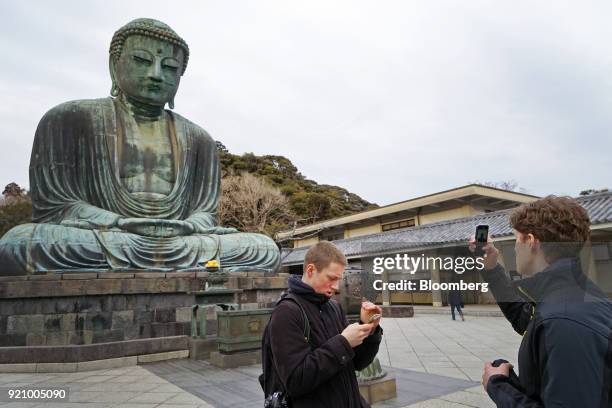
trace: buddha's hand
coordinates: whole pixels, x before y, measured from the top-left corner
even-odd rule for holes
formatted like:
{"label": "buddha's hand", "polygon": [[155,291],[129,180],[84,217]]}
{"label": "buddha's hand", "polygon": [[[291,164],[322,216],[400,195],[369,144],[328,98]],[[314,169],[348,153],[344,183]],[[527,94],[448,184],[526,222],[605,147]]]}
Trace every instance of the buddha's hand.
{"label": "buddha's hand", "polygon": [[88,221],[82,220],[61,220],[60,225],[67,227],[83,229],[93,229],[93,227]]}
{"label": "buddha's hand", "polygon": [[194,226],[185,221],[179,220],[131,218],[123,218],[118,220],[117,226],[121,229],[138,235],[160,238],[169,238],[178,236],[191,235],[194,231]]}
{"label": "buddha's hand", "polygon": [[221,235],[239,233],[240,231],[235,228],[229,227],[212,227],[199,231],[199,233],[204,234],[217,235]]}

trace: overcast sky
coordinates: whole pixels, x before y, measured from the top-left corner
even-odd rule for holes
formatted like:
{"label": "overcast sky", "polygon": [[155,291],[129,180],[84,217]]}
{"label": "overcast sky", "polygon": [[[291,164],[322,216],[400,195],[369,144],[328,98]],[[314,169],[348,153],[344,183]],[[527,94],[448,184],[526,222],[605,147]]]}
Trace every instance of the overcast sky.
{"label": "overcast sky", "polygon": [[103,97],[109,95],[108,46],[115,30],[136,17],[151,17],[165,21],[190,44],[191,56],[176,99],[176,111],[201,126],[234,153],[276,154],[288,157],[305,176],[320,183],[342,186],[371,202],[387,204],[460,186],[474,180],[491,181],[514,180],[531,194],[577,194],[581,189],[612,187],[612,2],[510,1],[211,1],[53,1],[1,2],[0,127],[0,185],[13,181],[28,187],[28,164],[35,128],[41,116],[50,108],[67,100]]}

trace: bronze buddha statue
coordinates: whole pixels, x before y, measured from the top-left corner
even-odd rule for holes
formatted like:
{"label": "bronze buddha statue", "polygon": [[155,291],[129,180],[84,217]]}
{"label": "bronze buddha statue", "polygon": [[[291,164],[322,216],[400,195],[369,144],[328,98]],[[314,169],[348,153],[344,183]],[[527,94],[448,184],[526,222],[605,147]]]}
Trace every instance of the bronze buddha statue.
{"label": "bronze buddha statue", "polygon": [[0,241],[0,275],[19,275],[45,271],[159,270],[164,271],[201,269],[210,260],[216,260],[227,270],[275,270],[279,264],[279,250],[268,236],[239,232],[232,228],[219,227],[217,213],[220,191],[220,166],[215,141],[200,127],[165,107],[174,108],[174,98],[189,57],[189,49],[184,40],[165,24],[151,19],[137,19],[120,28],[111,42],[109,63],[112,82],[111,97],[62,103],[45,114],[37,127],[30,164],[30,186],[33,205],[33,223],[18,226],[7,232]]}

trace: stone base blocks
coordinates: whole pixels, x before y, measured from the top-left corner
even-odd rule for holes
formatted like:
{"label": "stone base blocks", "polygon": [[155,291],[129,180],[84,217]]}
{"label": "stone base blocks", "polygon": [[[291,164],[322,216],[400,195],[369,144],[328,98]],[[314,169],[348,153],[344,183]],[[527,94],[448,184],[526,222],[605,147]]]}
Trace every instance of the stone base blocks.
{"label": "stone base blocks", "polygon": [[[187,358],[191,350],[196,351],[195,356],[205,356],[215,349],[211,345],[214,340],[206,339],[190,343],[192,306],[204,303],[233,303],[250,310],[272,306],[287,286],[287,276],[269,276],[256,272],[230,273],[226,291],[215,297],[204,291],[210,276],[208,272],[110,272],[75,272],[34,274],[26,276],[0,276],[0,371],[42,372],[51,370],[62,371],[79,371],[103,364],[93,362],[109,360],[105,364],[116,366],[139,364],[169,358]],[[214,336],[217,330],[217,313],[206,314],[207,337]],[[266,322],[245,322],[252,328],[264,327]],[[168,347],[178,341],[174,338],[181,338],[181,347]]]}
{"label": "stone base blocks", "polygon": [[189,357],[189,340],[187,336],[177,336],[173,337],[134,340],[110,343],[103,343],[88,345],[17,347],[6,347],[0,348],[0,373],[5,372],[67,372],[86,371],[120,367],[170,359],[185,358]]}
{"label": "stone base blocks", "polygon": [[217,318],[218,326],[217,339],[219,351],[227,354],[237,352],[254,350],[260,348],[264,330],[270,318],[273,309],[269,308],[265,309],[246,310],[228,311],[221,311],[217,312]]}
{"label": "stone base blocks", "polygon": [[211,353],[217,351],[217,341],[216,336],[208,336],[205,338],[190,338],[189,344],[190,358],[196,360],[205,360],[209,359]]}
{"label": "stone base blocks", "polygon": [[261,354],[261,350],[252,350],[250,351],[243,351],[230,354],[226,354],[219,352],[211,352],[209,361],[211,364],[220,368],[236,368],[241,366],[245,366],[257,364],[260,364],[262,360]]}
{"label": "stone base blocks", "polygon": [[[25,276],[0,276],[0,347],[78,345],[190,334],[191,309],[194,304],[200,303],[199,295],[205,287],[209,276],[209,272],[137,272],[133,273],[100,272],[96,273],[50,273]],[[242,272],[230,275],[227,289],[240,289],[229,299],[210,299],[211,301],[237,303],[246,308],[271,307],[286,287],[286,277],[273,276],[267,277],[257,273]],[[207,323],[212,335],[217,326],[216,321],[212,320]]]}
{"label": "stone base blocks", "polygon": [[414,309],[412,306],[402,305],[393,305],[389,306],[382,306],[383,312],[383,316],[389,318],[405,318],[414,317]]}
{"label": "stone base blocks", "polygon": [[139,365],[142,364],[151,363],[161,361],[176,359],[189,358],[189,350],[176,350],[178,351],[173,351],[153,354],[139,355],[137,362]]}
{"label": "stone base blocks", "polygon": [[368,403],[372,404],[397,397],[397,388],[395,376],[392,372],[388,372],[386,376],[377,380],[367,381],[359,384],[360,393]]}
{"label": "stone base blocks", "polygon": [[211,364],[223,368],[233,368],[241,366],[261,363],[261,342],[265,328],[270,318],[273,309],[255,309],[253,310],[223,311],[217,313],[218,325],[217,342],[219,351],[210,354],[210,360]]}

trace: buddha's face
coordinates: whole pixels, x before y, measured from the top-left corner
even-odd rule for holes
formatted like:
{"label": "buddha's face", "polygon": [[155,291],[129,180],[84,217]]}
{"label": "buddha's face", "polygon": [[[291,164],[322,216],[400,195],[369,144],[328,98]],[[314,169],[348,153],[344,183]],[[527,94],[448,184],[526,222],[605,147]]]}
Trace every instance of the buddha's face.
{"label": "buddha's face", "polygon": [[174,98],[179,86],[184,55],[183,51],[180,47],[165,41],[141,35],[131,35],[125,40],[120,57],[114,64],[114,76],[119,89],[127,96],[139,102],[156,106],[163,106]]}

